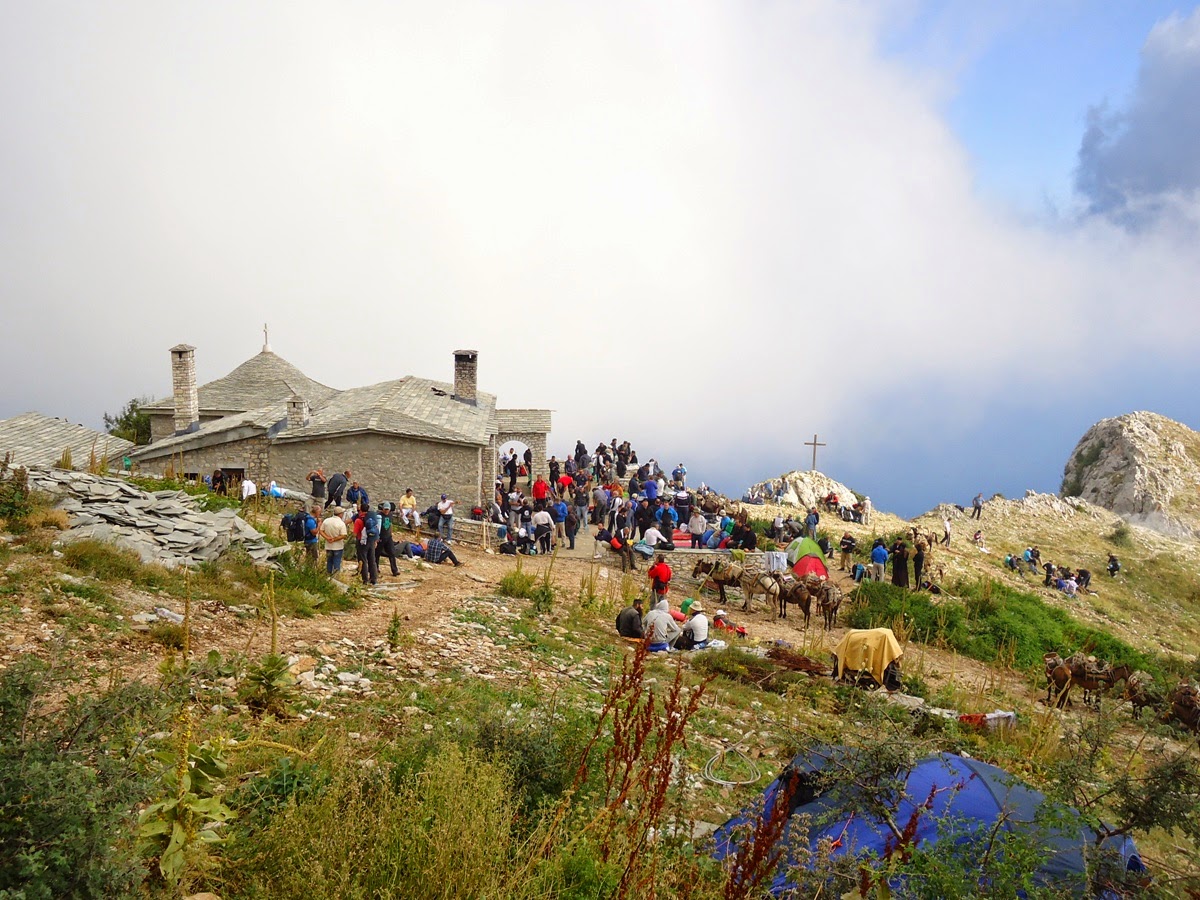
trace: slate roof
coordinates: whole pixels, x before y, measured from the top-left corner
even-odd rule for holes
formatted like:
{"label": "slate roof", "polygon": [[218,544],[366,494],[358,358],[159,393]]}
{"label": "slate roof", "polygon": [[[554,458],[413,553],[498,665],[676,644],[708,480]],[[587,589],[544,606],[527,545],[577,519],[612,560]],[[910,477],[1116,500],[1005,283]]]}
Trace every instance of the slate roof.
{"label": "slate roof", "polygon": [[495,411],[494,428],[496,433],[548,433],[552,430],[551,423],[551,411],[542,409],[503,409]]}
{"label": "slate roof", "polygon": [[233,413],[219,419],[203,423],[198,430],[161,439],[139,449],[132,455],[136,459],[148,459],[166,455],[174,451],[214,445],[251,436],[271,430],[287,419],[287,402],[282,401],[253,410]]}
{"label": "slate roof", "polygon": [[[291,363],[269,350],[264,350],[240,365],[224,377],[200,386],[198,392],[200,413],[231,412],[251,410],[284,400],[294,393],[304,397],[313,405],[332,394],[336,390],[312,380]],[[142,408],[155,413],[173,413],[174,405],[173,397],[167,396]]]}
{"label": "slate roof", "polygon": [[94,445],[98,456],[117,461],[136,447],[132,442],[59,418],[55,418],[33,411],[0,421],[0,459],[6,453],[12,453],[14,464],[25,466],[53,466],[60,458],[64,449],[70,448],[75,468],[87,468]]}
{"label": "slate roof", "polygon": [[416,437],[439,441],[484,445],[488,444],[496,397],[479,391],[475,406],[453,399],[453,385],[410,376],[400,379],[334,393],[321,403],[312,404],[312,413],[309,423],[301,428],[288,428],[278,434],[277,441],[306,440],[353,432],[366,432]]}

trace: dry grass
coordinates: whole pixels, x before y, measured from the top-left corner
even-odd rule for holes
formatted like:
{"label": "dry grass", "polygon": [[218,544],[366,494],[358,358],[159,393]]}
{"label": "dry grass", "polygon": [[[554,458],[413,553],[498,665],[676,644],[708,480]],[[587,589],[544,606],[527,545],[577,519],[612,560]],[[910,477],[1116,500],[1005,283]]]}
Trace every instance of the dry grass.
{"label": "dry grass", "polygon": [[62,531],[69,529],[69,522],[67,513],[57,509],[40,508],[34,510],[30,515],[27,521],[28,526],[32,528],[52,528]]}

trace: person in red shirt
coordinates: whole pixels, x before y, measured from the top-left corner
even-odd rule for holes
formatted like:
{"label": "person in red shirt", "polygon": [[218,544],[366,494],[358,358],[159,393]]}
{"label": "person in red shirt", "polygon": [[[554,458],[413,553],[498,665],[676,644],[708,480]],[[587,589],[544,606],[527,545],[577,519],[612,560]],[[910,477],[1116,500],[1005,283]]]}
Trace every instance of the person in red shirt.
{"label": "person in red shirt", "polygon": [[649,568],[647,574],[651,582],[656,602],[665,598],[669,589],[669,584],[673,574],[672,570],[666,562],[664,554],[659,553],[654,565]]}
{"label": "person in red shirt", "polygon": [[549,484],[540,474],[532,486],[532,495],[535,502],[540,507],[544,505],[549,493]]}

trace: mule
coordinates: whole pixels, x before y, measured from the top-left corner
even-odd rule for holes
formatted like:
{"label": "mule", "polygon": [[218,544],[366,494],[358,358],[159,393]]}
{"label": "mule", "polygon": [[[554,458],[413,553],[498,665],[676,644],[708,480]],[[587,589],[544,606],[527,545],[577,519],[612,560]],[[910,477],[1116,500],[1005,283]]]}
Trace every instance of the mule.
{"label": "mule", "polygon": [[810,623],[812,599],[813,595],[803,581],[797,580],[789,582],[783,582],[780,578],[779,607],[779,618],[787,619],[787,605],[791,604],[799,606],[804,618],[804,628],[808,627]]}
{"label": "mule", "polygon": [[830,582],[824,582],[818,594],[818,605],[823,616],[825,629],[829,630],[836,625],[838,612],[843,598],[842,590]]}
{"label": "mule", "polygon": [[1099,671],[1085,669],[1081,671],[1064,662],[1055,668],[1051,676],[1058,699],[1056,704],[1059,709],[1063,708],[1068,701],[1070,689],[1077,685],[1084,690],[1084,705],[1098,704],[1101,695],[1120,681],[1127,680],[1133,671],[1127,664]]}
{"label": "mule", "polygon": [[726,605],[726,586],[740,586],[744,573],[744,568],[740,565],[727,560],[708,558],[697,560],[692,572],[692,578],[696,579],[703,575],[716,584],[719,592],[721,605]]}
{"label": "mule", "polygon": [[1178,719],[1183,726],[1194,733],[1200,734],[1200,694],[1196,687],[1187,682],[1183,682],[1176,686],[1170,695],[1167,709],[1162,718],[1163,723],[1168,723],[1173,719]]}

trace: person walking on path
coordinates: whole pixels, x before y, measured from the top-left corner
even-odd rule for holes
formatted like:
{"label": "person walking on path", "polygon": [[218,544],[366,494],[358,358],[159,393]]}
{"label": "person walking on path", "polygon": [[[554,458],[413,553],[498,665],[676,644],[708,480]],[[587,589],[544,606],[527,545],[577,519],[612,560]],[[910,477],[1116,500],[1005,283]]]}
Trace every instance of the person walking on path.
{"label": "person walking on path", "polygon": [[380,558],[386,557],[390,560],[392,577],[396,577],[399,573],[396,556],[393,536],[391,515],[392,509],[390,503],[382,502],[379,504],[380,524],[380,534],[377,542],[375,555],[377,569]]}
{"label": "person walking on path", "polygon": [[348,532],[343,516],[344,510],[339,506],[335,506],[327,517],[322,522],[319,529],[319,537],[325,542],[327,575],[336,576],[341,570],[344,551],[344,545]]}
{"label": "person walking on path", "polygon": [[579,528],[580,520],[576,507],[569,507],[564,522],[564,528],[570,551],[575,549],[575,541]]}
{"label": "person walking on path", "polygon": [[325,503],[325,510],[333,506],[341,506],[343,502],[343,495],[349,483],[350,474],[350,470],[346,470],[342,473],[336,473],[328,479],[326,486],[328,497]]}
{"label": "person walking on path", "polygon": [[857,550],[857,541],[848,531],[843,534],[839,544],[840,551],[839,564],[839,571],[847,571],[850,566],[851,555]]}
{"label": "person walking on path", "polygon": [[449,498],[447,494],[443,493],[437,507],[439,514],[438,535],[448,544],[452,544],[452,534],[454,509],[455,501]]}
{"label": "person walking on path", "polygon": [[971,518],[976,519],[980,519],[981,517],[983,502],[983,497],[982,493],[978,493],[972,501],[972,514]]}

